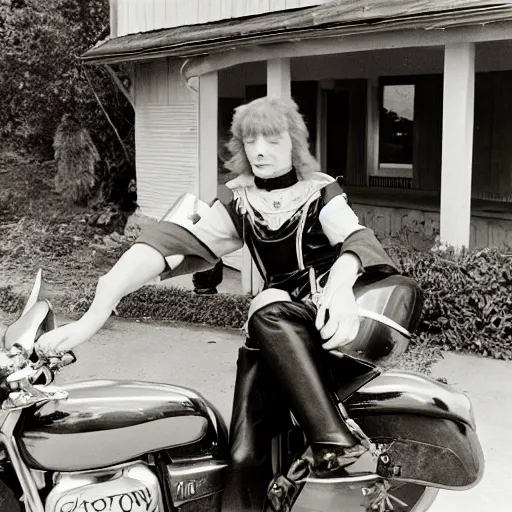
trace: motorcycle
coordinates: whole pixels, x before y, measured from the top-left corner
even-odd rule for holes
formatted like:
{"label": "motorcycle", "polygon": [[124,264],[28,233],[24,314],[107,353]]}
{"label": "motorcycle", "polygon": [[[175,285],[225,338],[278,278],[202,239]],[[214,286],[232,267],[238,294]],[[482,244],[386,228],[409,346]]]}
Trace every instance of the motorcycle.
{"label": "motorcycle", "polygon": [[[55,376],[65,366],[77,361],[74,352],[38,357],[33,346],[41,334],[57,327],[51,303],[40,299],[41,270],[22,314],[5,332],[0,355],[0,469],[0,512],[219,512],[229,458],[227,431],[222,417],[211,403],[195,391],[174,385],[128,381],[98,380],[54,386]],[[299,424],[290,412],[290,428],[272,440],[272,457],[275,477],[269,485],[265,510],[302,512],[369,511],[424,512],[430,508],[440,489],[463,490],[478,485],[485,465],[469,398],[440,382],[412,372],[388,369],[408,345],[408,330],[400,324],[415,323],[413,303],[419,304],[418,285],[404,276],[392,276],[354,290],[363,316],[360,333],[349,351],[329,355],[332,380],[339,407],[355,435],[373,447],[370,460],[339,478],[318,479],[308,476],[295,479],[298,457],[309,449]]]}

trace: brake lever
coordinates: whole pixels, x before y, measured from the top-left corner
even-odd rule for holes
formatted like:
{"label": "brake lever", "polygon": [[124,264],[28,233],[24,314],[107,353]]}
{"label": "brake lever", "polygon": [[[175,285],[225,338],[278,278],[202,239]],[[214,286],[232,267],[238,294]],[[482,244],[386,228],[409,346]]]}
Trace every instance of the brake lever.
{"label": "brake lever", "polygon": [[20,370],[14,372],[6,377],[6,381],[10,384],[15,384],[27,380],[36,376],[39,371],[31,366],[28,366]]}

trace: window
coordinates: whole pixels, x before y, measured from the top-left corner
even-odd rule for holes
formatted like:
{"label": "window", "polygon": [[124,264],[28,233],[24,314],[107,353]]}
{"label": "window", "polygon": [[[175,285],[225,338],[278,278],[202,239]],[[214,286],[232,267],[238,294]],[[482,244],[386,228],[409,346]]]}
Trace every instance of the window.
{"label": "window", "polygon": [[412,178],[413,162],[415,88],[414,84],[398,83],[400,84],[386,84],[381,87],[381,103],[379,123],[379,143],[378,166],[374,173],[375,176],[390,178]]}

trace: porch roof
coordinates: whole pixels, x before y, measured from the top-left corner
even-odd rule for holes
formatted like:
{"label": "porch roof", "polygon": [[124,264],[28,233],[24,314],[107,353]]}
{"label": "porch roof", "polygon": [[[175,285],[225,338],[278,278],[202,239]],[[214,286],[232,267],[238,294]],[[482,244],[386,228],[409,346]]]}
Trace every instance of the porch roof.
{"label": "porch roof", "polygon": [[442,30],[457,27],[483,25],[495,22],[512,21],[512,4],[506,1],[476,0],[337,0],[320,6],[203,24],[186,26],[128,35],[103,41],[83,54],[81,58],[84,62],[101,64],[141,60],[160,57],[194,57],[258,45],[263,45],[311,39],[324,36],[349,35],[400,30]]}

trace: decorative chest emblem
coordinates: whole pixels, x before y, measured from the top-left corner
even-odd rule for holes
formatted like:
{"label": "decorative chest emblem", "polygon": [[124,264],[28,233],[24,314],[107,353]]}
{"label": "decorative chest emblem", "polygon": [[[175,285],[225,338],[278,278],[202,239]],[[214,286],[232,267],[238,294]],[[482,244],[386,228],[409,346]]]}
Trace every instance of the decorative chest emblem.
{"label": "decorative chest emblem", "polygon": [[278,209],[279,208],[281,207],[281,202],[279,201],[274,201],[273,204],[274,208]]}

